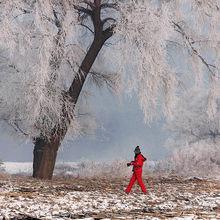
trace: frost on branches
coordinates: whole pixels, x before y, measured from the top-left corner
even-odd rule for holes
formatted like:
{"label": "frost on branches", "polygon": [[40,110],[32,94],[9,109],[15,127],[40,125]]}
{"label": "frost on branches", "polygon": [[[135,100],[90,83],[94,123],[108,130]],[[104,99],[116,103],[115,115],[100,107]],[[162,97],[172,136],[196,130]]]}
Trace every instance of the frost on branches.
{"label": "frost on branches", "polygon": [[185,175],[199,175],[203,176],[212,175],[212,177],[219,173],[220,166],[219,141],[219,101],[220,89],[219,85],[220,80],[219,69],[219,26],[218,22],[219,18],[219,11],[220,1],[197,1],[186,0],[182,1],[178,1],[173,5],[175,13],[175,19],[173,19],[173,24],[177,34],[175,40],[170,41],[169,50],[174,49],[175,52],[171,51],[172,62],[175,63],[175,72],[177,72],[178,82],[179,86],[178,90],[178,99],[171,119],[168,120],[168,129],[172,132],[173,136],[167,143],[168,146],[179,147],[174,152],[169,161],[167,161],[167,167],[176,172]]}
{"label": "frost on branches", "polygon": [[[120,6],[121,12],[121,21],[115,31],[123,38],[124,43],[119,45],[121,52],[120,56],[121,58],[121,70],[123,74],[126,90],[131,89],[138,93],[139,103],[144,113],[145,121],[150,121],[157,116],[159,112],[158,108],[158,104],[162,105],[162,112],[167,115],[172,105],[172,97],[174,97],[176,81],[174,73],[167,61],[167,52],[166,47],[167,41],[173,36],[174,32],[171,22],[172,15],[169,10],[168,5],[164,4],[160,6],[152,3],[151,1],[126,1],[126,4],[122,3]],[[160,97],[164,95],[163,99]]]}
{"label": "frost on branches", "polygon": [[[216,113],[216,100],[219,96],[219,76],[218,72],[219,64],[219,1],[175,0],[166,1],[136,0],[121,1],[107,0],[55,0],[47,1],[3,0],[0,4],[0,17],[2,30],[0,34],[1,71],[0,92],[0,118],[6,123],[10,124],[15,130],[32,137],[36,137],[40,135],[49,136],[53,128],[58,124],[64,125],[70,121],[73,129],[70,131],[79,131],[79,125],[76,118],[75,106],[65,95],[74,79],[79,72],[79,68],[88,51],[96,31],[91,19],[91,10],[101,4],[101,13],[100,17],[103,27],[103,31],[108,31],[109,28],[113,29],[114,33],[101,50],[87,78],[86,83],[94,82],[100,87],[105,83],[115,91],[137,93],[140,106],[144,113],[146,121],[151,121],[162,112],[166,116],[172,116],[176,103],[176,99],[182,96],[183,90],[196,86],[201,87],[209,85],[208,111],[210,116]],[[187,67],[181,66],[176,56],[185,61]]]}
{"label": "frost on branches", "polygon": [[165,167],[178,173],[184,175],[199,175],[207,178],[207,176],[220,178],[219,174],[220,172],[220,155],[219,151],[220,137],[220,99],[217,100],[217,107],[215,116],[210,118],[207,111],[209,99],[207,91],[201,90],[189,90],[179,102],[177,106],[172,120],[167,123],[167,128],[171,131],[172,137],[166,144],[170,147],[174,147],[175,149],[172,156],[170,158],[166,163]]}
{"label": "frost on branches", "polygon": [[1,79],[0,83],[1,93],[0,97],[1,103],[0,115],[3,120],[12,126],[15,130],[32,137],[36,137],[40,133],[46,134],[57,123],[61,120],[61,111],[65,103],[67,109],[72,107],[68,103],[63,101],[62,91],[64,87],[64,78],[60,68],[67,60],[67,51],[65,43],[66,37],[69,33],[69,26],[71,22],[76,23],[76,16],[71,11],[73,10],[67,2],[63,1],[63,5],[58,2],[42,1],[3,1],[0,6],[1,14],[1,25],[4,26],[0,36],[1,48]]}

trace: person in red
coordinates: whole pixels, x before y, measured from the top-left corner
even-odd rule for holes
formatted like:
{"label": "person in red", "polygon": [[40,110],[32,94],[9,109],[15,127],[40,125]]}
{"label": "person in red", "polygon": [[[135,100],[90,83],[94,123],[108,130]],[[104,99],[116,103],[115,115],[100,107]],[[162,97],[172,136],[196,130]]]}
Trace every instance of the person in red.
{"label": "person in red", "polygon": [[146,160],[146,159],[141,153],[140,148],[141,147],[137,146],[134,151],[135,154],[134,161],[132,161],[129,163],[127,163],[127,166],[129,166],[133,165],[133,174],[130,180],[129,184],[126,189],[125,191],[128,195],[129,194],[132,188],[132,187],[136,181],[136,179],[138,183],[141,188],[143,193],[146,194],[147,194],[147,191],[142,179],[142,170],[143,164]]}

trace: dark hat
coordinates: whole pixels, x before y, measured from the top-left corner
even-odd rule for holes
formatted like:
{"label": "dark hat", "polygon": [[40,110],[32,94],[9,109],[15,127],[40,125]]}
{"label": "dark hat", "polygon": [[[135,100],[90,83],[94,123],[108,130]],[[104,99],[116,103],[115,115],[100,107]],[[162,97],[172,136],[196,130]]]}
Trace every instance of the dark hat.
{"label": "dark hat", "polygon": [[140,148],[141,147],[137,146],[134,151],[135,154],[137,154],[141,153]]}

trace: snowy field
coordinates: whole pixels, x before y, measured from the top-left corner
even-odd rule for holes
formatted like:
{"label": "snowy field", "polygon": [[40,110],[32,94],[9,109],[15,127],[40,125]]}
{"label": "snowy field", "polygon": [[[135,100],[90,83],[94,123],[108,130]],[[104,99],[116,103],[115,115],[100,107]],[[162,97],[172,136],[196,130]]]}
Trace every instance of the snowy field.
{"label": "snowy field", "polygon": [[1,219],[57,219],[88,219],[92,220],[105,219],[174,219],[220,219],[220,185],[218,181],[203,180],[198,178],[184,179],[178,178],[174,176],[167,178],[144,178],[149,190],[149,195],[143,195],[136,185],[131,195],[126,195],[123,191],[129,179],[123,178],[114,179],[108,178],[67,178],[55,177],[53,181],[36,181],[29,177],[18,177],[6,175],[0,176],[0,213]]}

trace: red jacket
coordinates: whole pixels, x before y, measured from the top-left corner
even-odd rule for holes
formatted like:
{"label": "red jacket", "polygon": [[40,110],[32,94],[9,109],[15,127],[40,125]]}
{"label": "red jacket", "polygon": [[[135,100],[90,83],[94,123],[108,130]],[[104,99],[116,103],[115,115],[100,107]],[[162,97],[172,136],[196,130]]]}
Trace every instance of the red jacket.
{"label": "red jacket", "polygon": [[133,165],[133,169],[134,173],[136,171],[142,171],[142,169],[144,161],[146,161],[146,159],[141,153],[139,154],[135,157],[135,160],[131,162],[131,165]]}

